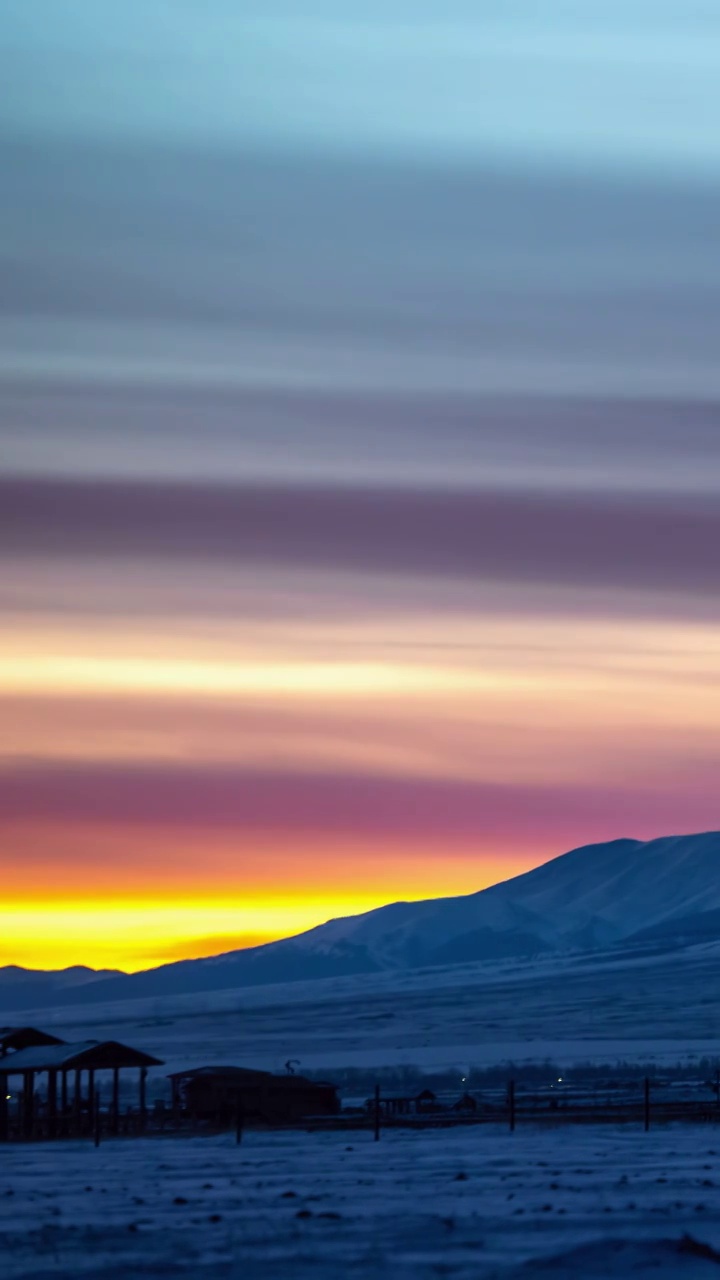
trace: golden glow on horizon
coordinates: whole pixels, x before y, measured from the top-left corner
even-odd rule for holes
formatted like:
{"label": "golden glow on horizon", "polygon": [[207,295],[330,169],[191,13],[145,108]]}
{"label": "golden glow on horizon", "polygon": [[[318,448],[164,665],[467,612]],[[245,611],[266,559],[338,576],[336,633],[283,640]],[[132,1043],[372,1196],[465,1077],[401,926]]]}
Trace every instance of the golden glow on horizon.
{"label": "golden glow on horizon", "polygon": [[208,897],[176,901],[128,895],[78,899],[18,899],[3,906],[0,964],[17,964],[30,968],[61,968],[76,964],[124,969],[131,972],[183,958],[212,955],[297,934],[333,918],[356,915],[397,899],[414,900],[450,893],[472,892],[528,868],[539,860],[520,856],[488,873],[488,862],[472,877],[466,862],[466,884],[459,886],[454,876],[418,886],[418,892],[355,889],[305,897],[268,893],[266,897],[249,901],[240,892],[235,900],[225,895],[220,902]]}
{"label": "golden glow on horizon", "polygon": [[76,963],[136,970],[191,956],[216,954],[298,933],[334,917],[358,914],[391,901],[471,893],[529,868],[543,859],[529,851],[482,852],[475,841],[448,848],[430,841],[371,841],[349,837],[307,841],[270,834],[242,842],[233,831],[153,831],[115,825],[109,827],[35,822],[8,827],[4,844],[7,867],[0,924],[0,964],[16,963],[33,968],[59,968]]}
{"label": "golden glow on horizon", "polygon": [[246,945],[247,940],[267,941],[301,932],[337,914],[352,915],[379,903],[375,900],[285,902],[276,899],[249,906],[240,901],[177,903],[99,899],[76,903],[33,902],[16,904],[3,912],[3,932],[0,947],[0,963],[15,963],[34,968],[56,968],[74,964],[88,964],[94,967],[117,967],[133,971],[183,957],[195,949],[194,940],[207,939],[206,955],[233,947],[213,944],[213,939],[237,938],[236,947]]}

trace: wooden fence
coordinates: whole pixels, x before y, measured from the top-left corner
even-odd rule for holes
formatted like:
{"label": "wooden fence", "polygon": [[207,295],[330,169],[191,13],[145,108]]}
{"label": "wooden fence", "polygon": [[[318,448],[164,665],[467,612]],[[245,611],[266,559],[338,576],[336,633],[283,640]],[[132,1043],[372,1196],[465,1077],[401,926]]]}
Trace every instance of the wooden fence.
{"label": "wooden fence", "polygon": [[[564,1084],[563,1080],[544,1088],[523,1085],[522,1081],[510,1080],[504,1089],[487,1090],[455,1102],[449,1098],[383,1096],[379,1084],[365,1106],[347,1107],[335,1116],[310,1117],[275,1127],[315,1131],[366,1130],[378,1141],[386,1129],[430,1129],[485,1125],[506,1126],[511,1132],[528,1125],[555,1126],[567,1124],[634,1125],[647,1132],[654,1125],[672,1123],[714,1124],[720,1122],[720,1080],[678,1086],[649,1078],[603,1085]],[[49,1115],[35,1112],[30,1133],[20,1110],[7,1116],[7,1139],[11,1141],[85,1138],[98,1144],[106,1138],[215,1133],[233,1129],[240,1143],[244,1128],[274,1127],[238,1116],[231,1126],[196,1121],[160,1103],[145,1111],[129,1108],[116,1117],[110,1108],[103,1107],[98,1091],[91,1106],[79,1113]]]}
{"label": "wooden fence", "polygon": [[626,1082],[607,1088],[575,1085],[567,1088],[525,1088],[517,1080],[510,1080],[504,1091],[492,1091],[471,1099],[475,1106],[461,1109],[455,1104],[439,1101],[434,1105],[425,1103],[413,1110],[413,1099],[382,1098],[379,1086],[364,1108],[347,1109],[336,1117],[320,1118],[307,1122],[317,1131],[349,1128],[371,1130],[378,1141],[384,1129],[419,1129],[487,1125],[505,1125],[511,1132],[524,1125],[556,1126],[570,1123],[602,1125],[632,1124],[648,1132],[653,1125],[681,1122],[699,1124],[720,1123],[720,1089],[715,1085],[679,1090],[674,1086],[646,1078],[640,1081]]}

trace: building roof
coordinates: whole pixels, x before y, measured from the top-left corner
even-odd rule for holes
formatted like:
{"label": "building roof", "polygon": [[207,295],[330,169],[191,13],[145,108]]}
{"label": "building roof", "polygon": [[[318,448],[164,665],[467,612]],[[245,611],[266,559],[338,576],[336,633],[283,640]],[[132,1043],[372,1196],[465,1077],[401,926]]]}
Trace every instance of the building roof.
{"label": "building roof", "polygon": [[15,1073],[30,1071],[68,1070],[73,1068],[99,1070],[106,1069],[163,1065],[161,1061],[144,1052],[113,1041],[84,1041],[67,1044],[62,1042],[47,1046],[32,1046],[9,1055],[0,1065],[0,1072]]}
{"label": "building roof", "polygon": [[178,1071],[170,1074],[168,1079],[191,1079],[205,1077],[222,1077],[227,1079],[248,1082],[254,1078],[268,1080],[273,1078],[272,1073],[258,1069],[246,1068],[229,1065],[214,1066],[210,1065]]}
{"label": "building roof", "polygon": [[324,1081],[314,1081],[302,1076],[290,1074],[280,1075],[261,1070],[223,1065],[221,1066],[205,1066],[172,1073],[168,1079],[180,1081],[190,1081],[200,1079],[220,1080],[232,1084],[243,1085],[248,1087],[263,1086],[277,1088],[278,1086],[289,1089],[336,1088],[336,1086]]}
{"label": "building roof", "polygon": [[32,1046],[39,1046],[58,1045],[63,1043],[61,1039],[38,1029],[29,1027],[0,1027],[0,1057],[4,1056],[8,1051],[20,1051]]}

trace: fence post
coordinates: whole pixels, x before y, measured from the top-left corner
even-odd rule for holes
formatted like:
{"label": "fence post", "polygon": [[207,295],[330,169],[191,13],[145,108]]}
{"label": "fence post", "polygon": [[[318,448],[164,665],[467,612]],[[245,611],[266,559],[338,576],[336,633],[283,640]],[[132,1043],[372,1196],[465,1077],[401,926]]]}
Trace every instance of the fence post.
{"label": "fence post", "polygon": [[8,1097],[8,1085],[9,1081],[8,1076],[4,1074],[0,1074],[0,1141],[6,1141],[9,1137],[9,1120]]}
{"label": "fence post", "polygon": [[650,1079],[645,1076],[644,1083],[644,1131],[648,1132],[650,1128]]}
{"label": "fence post", "polygon": [[96,1148],[100,1146],[100,1090],[96,1089],[94,1096],[94,1111],[93,1122],[94,1144]]}
{"label": "fence post", "polygon": [[381,1115],[380,1098],[380,1085],[376,1083],[374,1098],[374,1140],[377,1142],[380,1138]]}
{"label": "fence post", "polygon": [[515,1082],[513,1078],[508,1083],[509,1128],[511,1132],[515,1132],[516,1122]]}

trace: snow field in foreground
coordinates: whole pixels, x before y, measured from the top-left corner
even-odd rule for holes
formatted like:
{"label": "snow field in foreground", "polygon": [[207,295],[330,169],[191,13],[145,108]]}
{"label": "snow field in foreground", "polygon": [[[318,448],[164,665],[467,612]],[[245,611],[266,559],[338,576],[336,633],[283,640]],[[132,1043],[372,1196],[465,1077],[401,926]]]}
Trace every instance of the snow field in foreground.
{"label": "snow field in foreground", "polygon": [[6,1147],[0,1151],[0,1270],[4,1279],[136,1280],[171,1274],[191,1280],[313,1280],[317,1277],[419,1279],[444,1275],[464,1280],[534,1274],[560,1278],[624,1276],[720,1277],[720,1184],[720,1131],[707,1127],[656,1130],[582,1128],[509,1132],[497,1128],[385,1133],[377,1145],[368,1133],[248,1133],[239,1148],[231,1136],[106,1142],[97,1151],[88,1143]]}

